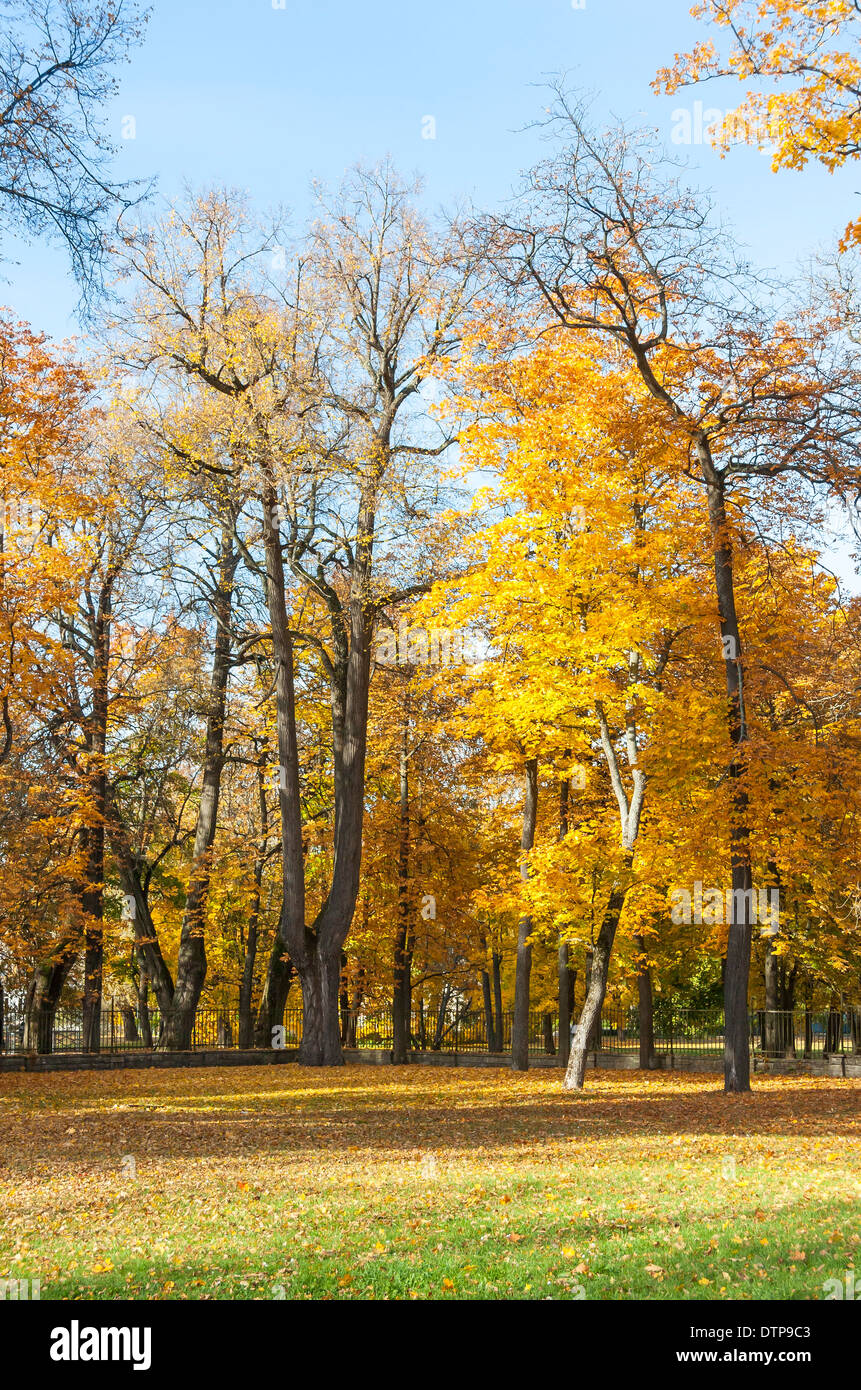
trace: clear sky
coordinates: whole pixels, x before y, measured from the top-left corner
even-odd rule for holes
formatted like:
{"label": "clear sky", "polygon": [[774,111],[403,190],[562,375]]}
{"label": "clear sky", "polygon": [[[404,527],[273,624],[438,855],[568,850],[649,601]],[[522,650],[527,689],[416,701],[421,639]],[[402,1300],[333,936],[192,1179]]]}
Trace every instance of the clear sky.
{"label": "clear sky", "polygon": [[[542,78],[565,70],[571,82],[594,93],[598,110],[608,116],[643,117],[658,127],[670,146],[678,107],[731,105],[740,90],[731,83],[658,98],[649,86],[658,68],[705,30],[690,17],[687,0],[506,0],[155,0],[145,40],[121,74],[121,91],[108,119],[119,148],[117,176],[157,176],[160,198],[170,201],[186,181],[196,187],[215,182],[246,189],[262,209],[278,204],[289,206],[301,224],[313,175],[332,182],[356,159],[372,161],[389,152],[403,171],[423,173],[430,205],[447,204],[466,194],[484,206],[499,203],[543,147],[536,131],[521,129],[542,112]],[[832,177],[811,168],[802,175],[771,173],[767,156],[738,148],[724,161],[706,144],[694,144],[683,151],[757,261],[789,270],[819,244],[830,244],[858,205],[861,172],[850,170]],[[76,296],[61,247],[14,248],[19,266],[6,265],[0,296],[22,317],[57,337],[73,332]]]}

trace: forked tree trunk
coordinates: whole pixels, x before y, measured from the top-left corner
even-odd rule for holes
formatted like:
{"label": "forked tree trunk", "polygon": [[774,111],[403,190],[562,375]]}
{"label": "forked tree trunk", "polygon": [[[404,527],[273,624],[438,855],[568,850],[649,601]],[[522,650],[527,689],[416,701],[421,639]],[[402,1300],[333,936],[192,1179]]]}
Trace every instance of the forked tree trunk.
{"label": "forked tree trunk", "polygon": [[152,986],[162,1019],[168,1014],[173,996],[173,979],[162,954],[155,924],[152,919],[147,896],[141,877],[140,866],[130,848],[126,831],[113,795],[109,787],[107,801],[107,828],[113,854],[116,861],[123,890],[128,898],[135,946],[143,976]]}
{"label": "forked tree trunk", "polygon": [[304,865],[292,636],[286,605],[283,556],[277,518],[278,499],[271,467],[265,463],[263,497],[266,590],[276,670],[275,688],[278,741],[284,901],[281,932],[302,985],[303,1031],[297,1060],[303,1065],[343,1065],[338,1004],[341,953],[352,922],[359,889],[364,808],[364,784],[373,615],[366,598],[371,569],[371,548],[376,519],[370,502],[363,504],[358,527],[362,540],[349,602],[344,606],[335,590],[327,590],[334,656],[328,660],[332,713],[335,809],[333,870],[330,890],[311,928],[306,927]]}
{"label": "forked tree trunk", "polygon": [[232,523],[224,523],[221,536],[218,585],[214,603],[216,636],[207,712],[202,786],[195,830],[191,870],[181,930],[173,997],[159,1038],[159,1051],[190,1049],[196,1012],[206,974],[205,924],[212,865],[212,848],[216,831],[224,757],[224,727],[228,685],[231,667],[233,582],[238,560],[234,547]]}
{"label": "forked tree trunk", "polygon": [[[527,1070],[529,1065],[529,1028],[530,982],[532,958],[532,916],[524,911],[518,925],[514,1011],[512,1029],[511,1066],[517,1070]],[[522,853],[520,871],[523,882],[527,882],[529,877],[528,855],[534,845],[537,814],[538,768],[537,759],[529,758],[525,765],[525,784],[521,844]]]}

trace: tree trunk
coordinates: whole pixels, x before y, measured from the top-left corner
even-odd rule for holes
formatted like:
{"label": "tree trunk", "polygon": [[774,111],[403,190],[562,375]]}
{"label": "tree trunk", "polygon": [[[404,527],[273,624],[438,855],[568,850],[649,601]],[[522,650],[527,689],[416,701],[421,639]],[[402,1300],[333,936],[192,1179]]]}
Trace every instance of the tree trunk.
{"label": "tree trunk", "polygon": [[[528,912],[524,912],[519,921],[518,930],[515,981],[515,995],[512,1034],[511,1065],[515,1070],[527,1070],[529,1063],[529,1019],[532,948],[531,940],[532,918]],[[534,845],[537,815],[538,769],[537,758],[529,758],[525,765],[525,787],[521,843],[522,856],[520,869],[522,882],[528,882],[529,874],[528,855]]]}
{"label": "tree trunk", "polygon": [[744,670],[735,596],[733,547],[727,519],[724,475],[715,468],[707,438],[701,433],[696,440],[696,450],[706,487],[714,558],[715,583],[725,667],[731,758],[729,769],[731,792],[730,841],[733,899],[727,942],[725,982],[725,1090],[732,1093],[750,1091],[750,1060],[748,994],[752,939],[752,880],[750,850],[749,800],[744,778],[747,766],[745,752],[747,736],[744,699]]}
{"label": "tree trunk", "polygon": [[435,1052],[440,1051],[445,1030],[445,1021],[448,1003],[451,996],[451,987],[446,983],[442,988],[439,1006],[437,1012],[435,1030],[430,1049]]}
{"label": "tree trunk", "polygon": [[287,998],[295,972],[279,929],[275,934],[268,965],[266,978],[257,1015],[254,1032],[254,1047],[271,1049],[273,1041],[273,1028],[283,1023]]}
{"label": "tree trunk", "polygon": [[[601,1030],[602,1018],[600,1009],[593,1021],[590,1031],[587,1036],[587,1052],[599,1050],[601,1043]],[[584,1007],[589,991],[591,981],[595,955],[594,948],[590,947],[586,952],[584,979]]]}
{"label": "tree trunk", "polygon": [[81,901],[84,932],[83,1051],[97,1054],[101,1045],[101,1006],[102,998],[106,804],[107,800],[106,756],[108,705],[108,673],[110,641],[112,570],[102,584],[91,626],[93,646],[92,709],[85,725],[88,792],[88,822],[81,833],[85,862],[85,878]]}
{"label": "tree trunk", "polygon": [[342,1047],[346,1047],[349,1033],[350,1011],[350,1006],[348,972],[348,957],[346,952],[342,950],[339,995],[340,1033]]}
{"label": "tree trunk", "polygon": [[206,973],[205,924],[212,865],[212,848],[217,826],[221,781],[224,763],[224,728],[228,685],[231,667],[233,583],[239,555],[234,549],[232,520],[223,524],[220,544],[218,584],[214,600],[216,627],[215,645],[207,712],[202,785],[196,825],[190,876],[180,936],[174,992],[159,1038],[159,1050],[189,1050],[196,1012]]}
{"label": "tree trunk", "polygon": [[347,606],[333,589],[326,589],[334,654],[328,661],[332,713],[335,809],[333,870],[330,890],[311,929],[306,926],[303,846],[292,639],[285,598],[283,555],[277,521],[277,495],[271,466],[265,462],[263,499],[266,590],[276,668],[276,715],[280,769],[280,799],[284,896],[282,935],[302,984],[303,1030],[298,1059],[302,1065],[343,1065],[337,1000],[341,953],[352,921],[358,895],[361,860],[373,609],[368,600],[375,519],[372,502],[363,500],[358,521],[360,540]]}
{"label": "tree trunk", "polygon": [[653,1070],[657,1064],[654,1041],[654,1004],[651,974],[647,962],[647,954],[643,937],[638,935],[636,941],[640,954],[637,978],[638,991],[639,1041],[639,1066],[641,1070]]}
{"label": "tree trunk", "polygon": [[553,1035],[553,1015],[549,1012],[544,1012],[542,1019],[543,1042],[545,1055],[556,1055],[556,1047]]}
{"label": "tree trunk", "polygon": [[774,941],[769,937],[765,942],[764,979],[765,983],[765,1011],[763,1045],[763,1052],[766,1057],[775,1058],[782,1054],[782,1001],[780,984],[779,959],[775,952]]}
{"label": "tree trunk", "polygon": [[495,1018],[495,1038],[493,1052],[502,1053],[505,1049],[505,1033],[502,994],[501,969],[502,961],[501,953],[492,949],[491,958],[491,967],[493,991]]}
{"label": "tree trunk", "polygon": [[842,1012],[839,999],[832,996],[827,1018],[824,1051],[826,1055],[834,1055],[842,1050]]}
{"label": "tree trunk", "polygon": [[[571,973],[569,966],[569,948],[567,942],[559,941],[557,954],[558,1006],[559,1023],[558,1032],[558,1052],[561,1066],[566,1069],[570,1053],[570,1033],[572,1005]],[[569,825],[570,785],[569,778],[563,778],[560,783],[559,816],[559,843],[563,842],[567,836]],[[570,750],[566,750],[566,760],[570,755]]]}
{"label": "tree trunk", "polygon": [[605,995],[612,949],[627,889],[616,888],[612,891],[593,952],[592,966],[587,992],[580,1019],[574,1032],[569,1061],[564,1081],[564,1090],[579,1092],[583,1090],[589,1042],[596,1028],[600,1029],[601,1013]]}
{"label": "tree trunk", "polygon": [[162,954],[155,925],[152,919],[146,890],[142,881],[139,862],[129,846],[128,837],[112,792],[109,787],[107,801],[107,828],[113,854],[116,861],[123,890],[129,901],[135,944],[141,968],[153,989],[162,1019],[169,1011],[173,995],[173,979]]}
{"label": "tree trunk", "polygon": [[492,1053],[495,1049],[496,1030],[493,1010],[490,975],[486,969],[481,969],[481,976],[482,994],[485,1019],[485,1028],[488,1052]]}
{"label": "tree trunk", "polygon": [[101,1045],[101,1022],[103,959],[103,891],[104,869],[104,822],[99,826],[86,827],[82,839],[85,847],[87,884],[82,895],[82,911],[84,922],[84,984],[82,1002],[82,1050],[86,1053],[99,1053]]}
{"label": "tree trunk", "polygon": [[148,977],[139,951],[138,1002],[138,1014],[141,1039],[145,1048],[152,1049],[153,1043],[151,1024],[148,1002]]}
{"label": "tree trunk", "polygon": [[129,1004],[123,1004],[119,1006],[123,1023],[123,1040],[127,1043],[135,1043],[139,1041],[139,1031],[134,1009]]}
{"label": "tree trunk", "polygon": [[64,985],[78,955],[79,933],[75,931],[70,933],[58,943],[51,955],[45,958],[35,966],[25,995],[24,1026],[22,1041],[22,1049],[48,1055],[53,1051],[53,1034],[56,1009]]}
{"label": "tree trunk", "polygon": [[558,967],[559,1029],[559,1056],[560,1064],[563,1068],[567,1067],[570,1053],[571,1035],[571,1021],[573,1013],[574,993],[577,972],[570,967],[570,951],[567,941],[559,944],[557,961]]}
{"label": "tree trunk", "polygon": [[409,716],[407,710],[403,721],[399,762],[399,826],[397,924],[393,968],[393,1043],[392,1062],[397,1065],[406,1063],[409,1041],[410,988],[408,978],[407,949],[410,925],[411,898],[410,885],[410,797],[408,757]]}
{"label": "tree trunk", "polygon": [[341,946],[325,952],[318,947],[314,953],[312,962],[298,969],[303,995],[303,1035],[299,1047],[298,1060],[301,1065],[326,1066],[344,1066],[343,1050],[341,1046],[338,1003],[341,969]]}
{"label": "tree trunk", "polygon": [[254,1046],[253,991],[259,936],[259,926],[263,872],[268,844],[268,812],[265,781],[265,771],[267,754],[265,746],[261,749],[257,764],[257,790],[261,829],[255,860],[254,873],[254,887],[244,947],[243,968],[239,995],[238,1044],[241,1049],[249,1049]]}

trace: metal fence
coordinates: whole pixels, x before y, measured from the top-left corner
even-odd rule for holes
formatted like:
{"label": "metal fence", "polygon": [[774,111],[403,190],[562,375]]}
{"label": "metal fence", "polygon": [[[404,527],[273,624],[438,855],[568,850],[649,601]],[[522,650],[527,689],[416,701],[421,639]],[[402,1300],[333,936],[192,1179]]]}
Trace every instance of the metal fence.
{"label": "metal fence", "polygon": [[[752,1052],[759,1056],[809,1058],[861,1052],[861,1005],[842,1009],[750,1012],[750,1037]],[[434,1010],[421,1007],[411,1017],[411,1050],[448,1053],[510,1052],[512,1038],[513,1010],[490,1020],[483,1010],[452,1008]],[[723,1009],[680,1009],[662,999],[656,1002],[653,1024],[655,1053],[665,1056],[671,1067],[677,1056],[699,1057],[720,1056],[724,1045]],[[158,1010],[147,1010],[145,1018],[132,1007],[104,1004],[101,1016],[101,1051],[118,1053],[145,1050],[158,1044],[161,1022]],[[195,1051],[238,1048],[239,1010],[204,1006],[197,1010],[191,1044]],[[393,1044],[392,1010],[384,1008],[342,1017],[342,1042],[348,1048],[392,1050]],[[603,1010],[601,1029],[592,1040],[594,1050],[636,1053],[640,1046],[638,1010],[608,1007]],[[70,1053],[83,1052],[83,1024],[81,1008],[57,1008],[51,1034],[40,1050]],[[556,1013],[532,1011],[529,1016],[529,1052],[533,1055],[559,1055],[559,1021]],[[7,1003],[0,1024],[0,1051],[10,1054],[32,1051],[23,1010]],[[302,1007],[287,1007],[277,1045],[294,1048],[302,1038]]]}

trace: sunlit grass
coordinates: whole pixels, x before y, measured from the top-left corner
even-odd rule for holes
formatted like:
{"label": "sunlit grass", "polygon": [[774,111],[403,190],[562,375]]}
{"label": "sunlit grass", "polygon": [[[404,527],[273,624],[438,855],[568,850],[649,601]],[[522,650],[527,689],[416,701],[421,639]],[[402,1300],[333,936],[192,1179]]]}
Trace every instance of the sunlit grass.
{"label": "sunlit grass", "polygon": [[290,1067],[0,1076],[0,1277],[40,1279],[42,1298],[723,1298],[822,1298],[824,1282],[857,1266],[861,1185],[861,1082],[787,1077],[758,1080],[752,1097],[724,1096],[716,1077],[591,1073],[584,1098],[565,1096],[555,1071],[350,1068],[320,1072]]}

